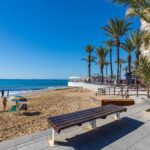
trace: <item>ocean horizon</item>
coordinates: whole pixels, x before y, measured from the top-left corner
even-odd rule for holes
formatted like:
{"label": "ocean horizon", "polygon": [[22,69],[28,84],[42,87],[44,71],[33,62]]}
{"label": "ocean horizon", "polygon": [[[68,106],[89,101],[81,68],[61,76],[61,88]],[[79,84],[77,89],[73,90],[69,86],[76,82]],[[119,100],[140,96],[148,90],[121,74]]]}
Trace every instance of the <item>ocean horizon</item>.
{"label": "ocean horizon", "polygon": [[0,91],[9,91],[10,95],[18,94],[23,93],[31,92],[39,90],[53,89],[57,89],[64,88],[68,86],[68,80],[66,79],[0,79]]}

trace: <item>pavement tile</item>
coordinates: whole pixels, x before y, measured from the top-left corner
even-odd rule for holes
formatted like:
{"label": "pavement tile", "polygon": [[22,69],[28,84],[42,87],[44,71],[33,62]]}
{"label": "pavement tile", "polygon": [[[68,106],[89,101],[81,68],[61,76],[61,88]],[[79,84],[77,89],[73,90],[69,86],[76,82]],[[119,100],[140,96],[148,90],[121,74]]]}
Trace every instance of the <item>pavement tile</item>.
{"label": "pavement tile", "polygon": [[130,148],[131,150],[135,148],[135,149],[140,150],[150,150],[150,135],[149,135],[145,137],[134,145],[132,145],[134,146]]}
{"label": "pavement tile", "polygon": [[40,138],[47,137],[49,136],[49,132],[46,130],[38,132],[32,134],[33,140],[35,140]]}
{"label": "pavement tile", "polygon": [[14,147],[15,149],[16,145],[15,140],[13,138],[12,140],[8,140],[0,143],[0,150],[8,150],[10,148]]}
{"label": "pavement tile", "polygon": [[49,147],[49,145],[47,140],[42,140],[44,141],[40,141],[36,143],[37,146],[39,150],[41,150]]}
{"label": "pavement tile", "polygon": [[25,144],[23,143],[29,142],[33,140],[32,134],[30,135],[22,136],[18,138],[15,139],[16,145]]}
{"label": "pavement tile", "polygon": [[26,145],[19,147],[21,146],[17,146],[17,150],[39,150],[35,143],[31,143],[33,144]]}
{"label": "pavement tile", "polygon": [[18,148],[26,146],[34,143],[34,141],[32,140],[29,142],[27,142],[20,144],[17,145]]}
{"label": "pavement tile", "polygon": [[118,142],[126,148],[128,149],[129,148],[139,141],[143,138],[143,134],[136,132],[138,131],[134,131],[132,132],[118,140],[117,142]]}

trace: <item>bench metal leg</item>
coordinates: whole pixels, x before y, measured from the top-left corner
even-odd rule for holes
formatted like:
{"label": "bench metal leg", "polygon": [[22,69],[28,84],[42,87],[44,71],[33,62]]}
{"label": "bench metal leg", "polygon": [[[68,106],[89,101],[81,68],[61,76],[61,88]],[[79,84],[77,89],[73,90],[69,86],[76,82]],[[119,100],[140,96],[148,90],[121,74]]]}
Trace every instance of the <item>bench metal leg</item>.
{"label": "bench metal leg", "polygon": [[48,141],[48,142],[51,148],[52,147],[54,146],[55,136],[55,132],[53,128],[52,129],[52,133],[51,137]]}
{"label": "bench metal leg", "polygon": [[120,113],[119,112],[115,114],[115,120],[119,120],[120,118]]}

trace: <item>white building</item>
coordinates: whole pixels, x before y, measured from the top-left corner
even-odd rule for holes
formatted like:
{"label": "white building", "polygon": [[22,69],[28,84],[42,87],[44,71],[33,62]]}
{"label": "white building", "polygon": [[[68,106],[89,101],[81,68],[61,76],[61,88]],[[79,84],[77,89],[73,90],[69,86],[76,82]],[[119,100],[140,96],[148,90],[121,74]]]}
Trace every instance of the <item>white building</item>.
{"label": "white building", "polygon": [[[141,30],[145,30],[150,31],[150,24],[143,20],[141,20]],[[141,48],[141,54],[144,56],[148,56],[150,59],[150,45],[149,48],[146,49],[143,45]]]}

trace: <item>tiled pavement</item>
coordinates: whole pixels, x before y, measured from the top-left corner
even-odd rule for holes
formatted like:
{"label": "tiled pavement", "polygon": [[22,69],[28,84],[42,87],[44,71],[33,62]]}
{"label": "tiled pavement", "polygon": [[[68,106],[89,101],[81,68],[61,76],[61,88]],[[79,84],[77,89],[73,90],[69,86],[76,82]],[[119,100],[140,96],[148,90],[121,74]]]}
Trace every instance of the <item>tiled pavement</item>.
{"label": "tiled pavement", "polygon": [[150,117],[146,116],[144,116],[143,111],[149,108],[150,108],[150,104],[142,103],[144,104],[139,104],[129,107],[127,112],[122,114],[121,119],[122,120],[117,121],[113,121],[112,116],[110,116],[107,118],[103,120],[101,119],[97,120],[97,126],[99,127],[94,130],[90,130],[92,131],[86,129],[87,124],[83,125],[83,127],[74,127],[64,131],[60,135],[56,135],[56,146],[52,148],[50,148],[47,141],[49,136],[51,135],[51,129],[47,130],[31,134],[31,135],[20,137],[19,138],[3,142],[0,143],[0,150],[101,150],[99,149],[108,150],[128,150],[126,149],[133,150],[150,150]]}

